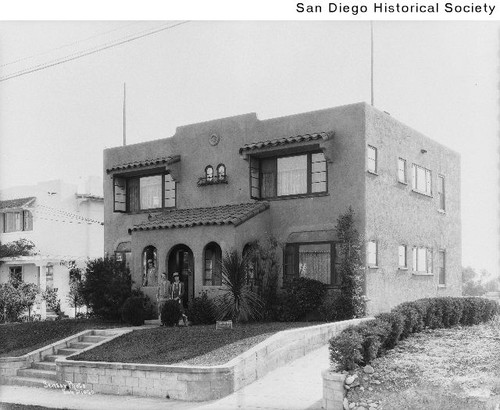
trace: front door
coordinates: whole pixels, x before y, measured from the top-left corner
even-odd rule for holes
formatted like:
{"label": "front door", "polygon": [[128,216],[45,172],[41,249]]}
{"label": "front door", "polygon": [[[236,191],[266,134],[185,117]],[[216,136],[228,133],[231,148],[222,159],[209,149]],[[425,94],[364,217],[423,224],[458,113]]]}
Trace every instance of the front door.
{"label": "front door", "polygon": [[194,277],[193,254],[189,247],[185,245],[177,245],[171,249],[168,258],[168,278],[173,284],[173,273],[178,272],[180,277],[180,281],[183,282],[185,290],[183,301],[185,307],[187,307],[189,302],[194,296]]}

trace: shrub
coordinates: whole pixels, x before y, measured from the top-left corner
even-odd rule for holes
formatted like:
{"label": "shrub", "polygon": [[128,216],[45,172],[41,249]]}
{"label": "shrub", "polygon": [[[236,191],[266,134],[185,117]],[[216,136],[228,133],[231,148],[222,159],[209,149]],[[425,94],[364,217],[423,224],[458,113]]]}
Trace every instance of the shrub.
{"label": "shrub", "polygon": [[190,303],[187,314],[190,320],[193,325],[202,324],[211,324],[215,323],[216,319],[216,314],[215,305],[213,301],[209,299],[206,292],[203,292],[200,297],[194,298]]}
{"label": "shrub", "polygon": [[177,325],[182,316],[181,313],[179,303],[178,301],[168,300],[163,305],[161,312],[161,321],[163,325],[172,326]]}
{"label": "shrub", "polygon": [[333,337],[330,341],[329,349],[330,355],[330,362],[333,366],[335,362],[337,371],[346,370],[352,370],[362,361],[363,357],[361,352],[363,339],[362,335],[357,331],[356,327],[349,327],[343,331],[337,336]]}
{"label": "shrub", "polygon": [[134,326],[140,326],[144,324],[145,317],[145,313],[143,297],[132,296],[125,300],[121,310],[122,312],[122,320],[127,323],[129,323]]}
{"label": "shrub", "polygon": [[335,296],[331,297],[325,297],[322,304],[319,306],[318,311],[320,316],[323,321],[328,322],[333,322],[341,320],[341,302],[339,296]]}
{"label": "shrub", "polygon": [[380,321],[384,321],[391,326],[390,330],[382,347],[386,350],[394,348],[399,340],[400,337],[403,330],[404,322],[404,318],[401,313],[395,312],[391,312],[389,313],[382,313],[376,316],[376,319]]}
{"label": "shrub", "polygon": [[303,319],[305,316],[319,308],[323,302],[327,289],[325,284],[319,281],[313,279],[301,277],[293,279],[283,294],[279,297],[280,305],[278,308],[278,320],[283,321],[297,321]]}
{"label": "shrub", "polygon": [[81,287],[81,292],[82,296],[95,315],[102,318],[110,320],[119,320],[121,317],[121,308],[126,299],[132,295],[131,285],[132,283],[129,269],[121,262],[112,257],[106,257],[87,261],[86,272]]}
{"label": "shrub", "polygon": [[133,289],[131,292],[131,296],[142,298],[141,299],[143,303],[144,313],[144,318],[145,320],[156,319],[158,316],[158,311],[151,301],[152,300],[139,289]]}
{"label": "shrub", "polygon": [[500,313],[500,305],[494,301],[476,297],[457,298],[449,297],[442,298],[429,298],[400,304],[393,309],[391,313],[384,313],[377,315],[375,319],[347,329],[342,332],[337,336],[330,339],[330,360],[337,362],[337,370],[350,370],[362,363],[367,364],[386,350],[392,348],[397,344],[398,340],[407,337],[412,333],[419,332],[426,326],[431,328],[450,327],[458,324],[467,325],[473,325],[491,320]]}

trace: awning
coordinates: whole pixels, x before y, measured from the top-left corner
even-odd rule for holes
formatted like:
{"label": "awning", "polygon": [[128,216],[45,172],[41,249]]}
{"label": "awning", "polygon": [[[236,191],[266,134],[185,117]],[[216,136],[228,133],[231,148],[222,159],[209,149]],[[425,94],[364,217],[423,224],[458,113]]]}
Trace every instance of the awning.
{"label": "awning", "polygon": [[115,171],[122,171],[135,169],[145,167],[168,165],[173,164],[180,161],[180,155],[176,155],[172,156],[166,156],[162,157],[139,160],[121,164],[115,165],[110,168],[106,169],[106,172],[109,173]]}
{"label": "awning", "polygon": [[0,211],[12,210],[16,210],[26,208],[31,206],[36,199],[36,197],[24,197],[26,198],[22,198],[7,200],[0,201]]}
{"label": "awning", "polygon": [[231,224],[237,226],[269,208],[269,202],[255,202],[248,203],[228,205],[204,208],[180,209],[167,211],[150,219],[149,221],[136,225],[129,229],[129,234],[133,231],[138,231],[160,229],[184,228],[189,227],[207,225],[227,225]]}
{"label": "awning", "polygon": [[329,139],[333,136],[333,132],[321,132],[315,133],[286,137],[264,141],[250,143],[243,146],[239,151],[240,155],[247,154],[252,154],[253,152],[257,152],[261,150],[287,145],[318,140],[325,141]]}

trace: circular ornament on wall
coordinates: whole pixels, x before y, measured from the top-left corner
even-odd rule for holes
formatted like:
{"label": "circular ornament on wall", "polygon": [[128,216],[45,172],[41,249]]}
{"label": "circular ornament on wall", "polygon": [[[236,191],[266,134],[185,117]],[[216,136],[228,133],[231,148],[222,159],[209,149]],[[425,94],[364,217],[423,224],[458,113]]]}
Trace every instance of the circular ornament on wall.
{"label": "circular ornament on wall", "polygon": [[215,146],[219,143],[220,139],[220,138],[217,134],[213,134],[209,137],[209,141],[210,145]]}

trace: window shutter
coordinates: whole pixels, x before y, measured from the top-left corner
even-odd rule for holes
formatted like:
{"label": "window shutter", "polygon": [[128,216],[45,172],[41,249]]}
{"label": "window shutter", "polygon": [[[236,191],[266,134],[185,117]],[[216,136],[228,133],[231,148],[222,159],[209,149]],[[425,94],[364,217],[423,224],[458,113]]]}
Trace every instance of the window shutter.
{"label": "window shutter", "polygon": [[260,161],[258,158],[250,157],[250,194],[251,198],[256,199],[261,199],[260,186]]}
{"label": "window shutter", "polygon": [[32,213],[29,211],[23,211],[23,220],[24,224],[23,229],[25,231],[29,231],[33,230],[33,222]]}
{"label": "window shutter", "polygon": [[415,164],[413,164],[412,169],[412,188],[415,189],[417,188],[416,177],[417,172],[417,168]]}
{"label": "window shutter", "polygon": [[426,193],[430,195],[432,194],[431,181],[431,172],[428,170],[426,170]]}
{"label": "window shutter", "polygon": [[114,179],[114,212],[126,212],[126,178],[116,177]]}
{"label": "window shutter", "polygon": [[5,232],[4,225],[4,215],[5,215],[4,213],[0,213],[0,233],[1,233]]}
{"label": "window shutter", "polygon": [[412,248],[412,263],[413,271],[417,271],[417,248],[413,247],[415,248]]}
{"label": "window shutter", "polygon": [[433,253],[432,249],[426,249],[427,255],[427,273],[432,273],[433,271]]}

